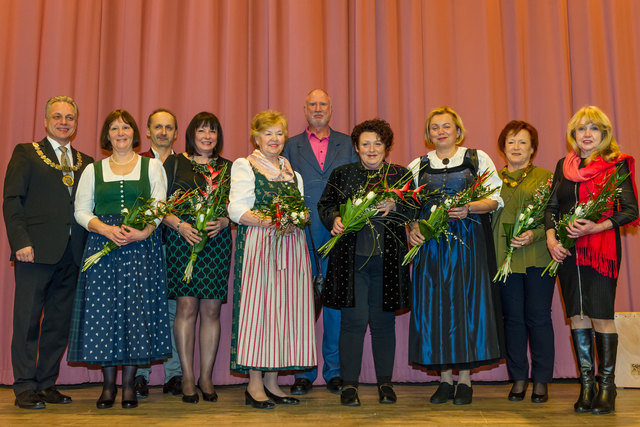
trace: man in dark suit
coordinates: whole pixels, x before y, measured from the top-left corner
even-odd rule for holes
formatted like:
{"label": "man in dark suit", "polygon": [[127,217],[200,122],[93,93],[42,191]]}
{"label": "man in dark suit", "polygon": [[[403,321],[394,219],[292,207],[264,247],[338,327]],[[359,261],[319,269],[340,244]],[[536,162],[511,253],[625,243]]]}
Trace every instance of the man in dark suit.
{"label": "man in dark suit", "polygon": [[15,405],[25,409],[43,409],[46,403],[71,403],[71,398],[57,391],[55,385],[59,370],[59,363],[66,346],[79,267],[87,233],[74,219],[74,199],[77,182],[86,165],[93,162],[92,158],[72,148],[70,142],[76,128],[78,109],[72,98],[64,96],[55,96],[47,102],[44,124],[48,136],[39,142],[19,144],[14,150],[5,175],[3,211],[11,252],[11,260],[15,262],[15,288],[13,333],[11,350],[14,381]]}
{"label": "man in dark suit", "polygon": [[[304,111],[308,126],[305,131],[289,139],[282,153],[290,162],[293,169],[301,174],[304,183],[305,201],[311,212],[311,222],[308,232],[312,234],[315,250],[327,242],[331,236],[321,223],[318,215],[317,204],[333,169],[341,165],[358,161],[359,159],[354,150],[349,136],[331,129],[329,123],[332,113],[331,99],[323,89],[314,89],[307,95],[304,106]],[[333,393],[340,393],[342,385],[340,370],[338,343],[340,327],[340,311],[323,307],[323,326],[324,330],[322,344],[323,364],[323,376],[327,384],[327,389]],[[317,368],[296,374],[296,379],[291,388],[291,393],[298,395],[305,394],[312,388],[312,384],[317,376]],[[311,244],[311,240],[307,234],[307,242],[312,262],[313,275],[317,274],[314,259],[315,254]],[[322,274],[326,273],[327,263],[325,258],[321,263]]]}
{"label": "man in dark suit", "polygon": [[[158,158],[164,163],[168,156],[173,154],[173,144],[177,138],[178,123],[174,113],[164,108],[160,108],[153,111],[149,116],[147,122],[147,135],[150,139],[151,146],[149,150],[139,155],[151,158]],[[170,326],[172,337],[172,356],[163,362],[165,376],[163,392],[178,395],[182,395],[182,373],[180,361],[173,334],[173,328],[176,312],[176,299],[168,299],[168,306]],[[149,391],[148,384],[151,368],[148,366],[138,368],[135,379],[135,387],[138,398],[147,398]]]}

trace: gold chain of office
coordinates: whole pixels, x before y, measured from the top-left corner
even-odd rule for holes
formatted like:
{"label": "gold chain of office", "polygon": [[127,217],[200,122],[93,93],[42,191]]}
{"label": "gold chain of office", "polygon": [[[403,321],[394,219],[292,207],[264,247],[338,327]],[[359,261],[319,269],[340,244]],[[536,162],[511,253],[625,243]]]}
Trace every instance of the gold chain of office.
{"label": "gold chain of office", "polygon": [[35,150],[38,155],[44,162],[46,164],[51,167],[61,171],[66,172],[77,171],[82,165],[82,157],[80,152],[76,152],[77,156],[77,161],[76,165],[64,167],[62,165],[55,163],[48,158],[43,152],[40,147],[40,146],[37,142],[33,142],[32,144]]}
{"label": "gold chain of office", "polygon": [[[82,165],[82,157],[80,152],[76,152],[77,158],[77,162],[75,165],[63,167],[62,165],[54,162],[49,159],[43,152],[37,142],[33,142],[32,144],[38,156],[42,159],[44,163],[51,167],[64,172],[74,172],[78,170]],[[73,177],[69,174],[64,174],[62,180],[64,184],[69,187],[73,186],[74,182]]]}

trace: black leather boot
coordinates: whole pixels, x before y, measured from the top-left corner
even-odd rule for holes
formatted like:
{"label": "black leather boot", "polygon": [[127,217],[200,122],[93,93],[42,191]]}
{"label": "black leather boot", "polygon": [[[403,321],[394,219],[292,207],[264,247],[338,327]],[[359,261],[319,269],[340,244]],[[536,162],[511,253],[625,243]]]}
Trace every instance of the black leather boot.
{"label": "black leather boot", "polygon": [[574,411],[580,413],[591,412],[592,408],[592,401],[596,393],[594,373],[594,357],[593,334],[593,329],[571,329],[573,345],[576,356],[580,374],[579,380],[581,385],[579,398],[574,405]]}
{"label": "black leather boot", "polygon": [[600,333],[596,332],[596,346],[599,362],[599,367],[598,371],[599,375],[598,381],[599,385],[598,392],[592,403],[592,412],[595,414],[609,414],[615,410],[615,399],[617,394],[615,382],[615,370],[618,340],[618,333]]}

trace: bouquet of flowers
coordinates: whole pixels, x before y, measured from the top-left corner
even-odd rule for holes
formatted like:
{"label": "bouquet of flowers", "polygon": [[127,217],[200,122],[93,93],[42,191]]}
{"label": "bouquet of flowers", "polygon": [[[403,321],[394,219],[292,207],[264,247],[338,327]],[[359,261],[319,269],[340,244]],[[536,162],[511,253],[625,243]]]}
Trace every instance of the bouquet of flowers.
{"label": "bouquet of flowers", "polygon": [[[610,174],[601,191],[598,195],[591,194],[589,200],[585,202],[577,202],[569,212],[563,215],[562,219],[557,223],[555,229],[560,243],[564,248],[569,249],[574,247],[576,240],[568,236],[567,226],[578,219],[585,219],[596,222],[601,219],[604,212],[613,208],[616,199],[620,193],[619,187],[630,174],[619,175],[620,166],[618,166],[613,173]],[[543,275],[548,271],[550,276],[555,276],[559,267],[559,263],[553,259],[547,266],[541,275]]]}
{"label": "bouquet of flowers", "polygon": [[430,215],[428,219],[423,219],[418,222],[421,234],[425,237],[425,242],[419,245],[414,246],[408,251],[403,260],[403,265],[410,263],[417,254],[424,243],[432,238],[439,242],[439,238],[443,234],[448,236],[447,231],[449,218],[448,211],[453,208],[464,206],[468,203],[485,198],[494,193],[498,189],[488,187],[486,181],[493,174],[486,169],[483,173],[475,177],[471,185],[452,197],[447,196],[441,204],[432,206]]}
{"label": "bouquet of flowers", "polygon": [[206,165],[207,171],[202,173],[205,179],[206,184],[204,189],[198,187],[196,191],[189,192],[190,197],[188,199],[189,207],[183,213],[195,217],[195,222],[193,226],[200,235],[201,241],[191,246],[189,260],[185,270],[183,281],[187,283],[191,281],[194,266],[199,253],[203,250],[209,238],[205,229],[208,222],[213,221],[222,216],[225,215],[228,202],[228,197],[230,182],[229,176],[226,174],[227,164],[216,170],[210,165]]}
{"label": "bouquet of flowers", "polygon": [[371,183],[369,179],[366,184],[353,196],[344,203],[340,205],[339,209],[341,221],[345,228],[343,233],[333,236],[322,246],[317,251],[325,258],[341,237],[349,233],[359,231],[366,225],[372,226],[371,221],[372,217],[379,212],[376,207],[378,203],[390,198],[401,200],[406,202],[409,197],[419,204],[422,190],[424,185],[416,189],[411,189],[411,183],[412,175],[409,173],[400,179],[395,185],[390,187],[387,182],[385,173],[384,178],[377,183]]}
{"label": "bouquet of flowers", "polygon": [[293,226],[303,229],[307,226],[310,213],[309,209],[305,206],[304,199],[297,187],[293,186],[286,186],[284,192],[273,197],[270,204],[262,207],[258,210],[261,217],[265,219],[272,219],[272,224],[275,228],[276,240],[279,241],[285,234],[288,227]]}
{"label": "bouquet of flowers", "polygon": [[[185,196],[182,192],[176,192],[169,200],[156,202],[153,198],[146,199],[139,197],[131,208],[124,208],[121,212],[124,218],[119,224],[140,230],[153,223],[156,219],[161,218],[180,209],[186,201]],[[100,251],[86,258],[81,271],[84,272],[99,262],[100,259],[112,251],[121,248],[117,244],[109,240]]]}
{"label": "bouquet of flowers", "polygon": [[527,231],[535,229],[543,223],[544,219],[544,213],[551,194],[552,176],[538,186],[530,200],[526,201],[524,205],[519,208],[516,214],[516,220],[515,224],[503,223],[508,250],[506,256],[502,265],[493,279],[494,282],[498,281],[505,282],[512,271],[510,266],[512,257],[515,247],[511,246],[511,241],[514,236],[518,236]]}

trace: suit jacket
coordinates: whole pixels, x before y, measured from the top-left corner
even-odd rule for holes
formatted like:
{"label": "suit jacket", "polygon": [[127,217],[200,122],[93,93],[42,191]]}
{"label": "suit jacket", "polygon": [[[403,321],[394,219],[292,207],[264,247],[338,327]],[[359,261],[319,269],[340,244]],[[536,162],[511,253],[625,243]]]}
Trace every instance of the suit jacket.
{"label": "suit jacket", "polygon": [[306,206],[311,210],[311,221],[310,230],[313,235],[314,242],[316,249],[330,239],[330,234],[321,224],[317,209],[317,205],[332,171],[339,166],[359,161],[359,157],[354,151],[350,136],[331,129],[325,163],[322,171],[309,142],[306,130],[288,140],[283,151],[282,155],[288,159],[293,169],[301,174],[303,180]]}
{"label": "suit jacket", "polygon": [[[15,147],[7,169],[4,185],[3,212],[9,242],[11,249],[11,260],[15,260],[15,251],[32,245],[36,263],[57,264],[63,256],[68,242],[72,245],[75,264],[80,264],[87,231],[74,220],[74,198],[80,176],[85,167],[93,162],[93,158],[81,153],[82,165],[74,174],[74,185],[70,195],[67,187],[62,181],[62,172],[49,166],[39,157],[31,143],[23,143]],[[58,158],[50,142],[45,138],[38,143],[46,157],[58,165]],[[75,165],[78,151],[72,148],[72,157]]]}

